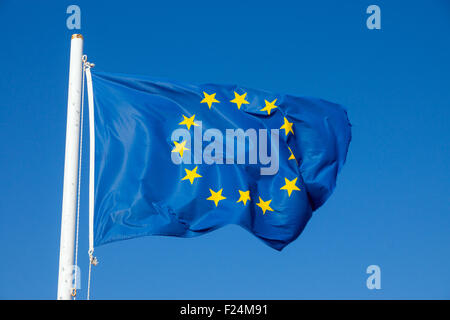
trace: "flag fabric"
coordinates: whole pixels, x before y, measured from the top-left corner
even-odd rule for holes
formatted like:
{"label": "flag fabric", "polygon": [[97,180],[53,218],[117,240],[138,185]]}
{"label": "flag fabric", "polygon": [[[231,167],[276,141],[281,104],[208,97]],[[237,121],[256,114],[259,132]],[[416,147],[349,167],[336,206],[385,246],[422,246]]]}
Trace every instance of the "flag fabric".
{"label": "flag fabric", "polygon": [[273,248],[280,250],[299,236],[314,211],[324,203],[335,188],[337,175],[345,161],[351,137],[351,126],[343,106],[320,99],[280,94],[233,85],[204,84],[196,85],[139,76],[92,72],[95,115],[95,187],[94,246],[120,240],[151,235],[190,237],[201,235],[228,224],[236,224],[244,228]]}

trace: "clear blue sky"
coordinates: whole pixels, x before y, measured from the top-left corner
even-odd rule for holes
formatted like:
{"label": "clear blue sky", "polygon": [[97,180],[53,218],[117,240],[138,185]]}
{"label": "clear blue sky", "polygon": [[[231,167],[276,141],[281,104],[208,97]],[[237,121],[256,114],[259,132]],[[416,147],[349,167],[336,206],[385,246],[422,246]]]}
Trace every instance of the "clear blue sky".
{"label": "clear blue sky", "polygon": [[[23,1],[1,0],[0,6],[1,49],[0,114],[0,299],[56,299],[64,158],[69,51],[71,31],[66,28],[66,6],[77,3],[81,8],[81,32],[85,38],[85,52],[100,71],[141,74],[190,82],[238,83],[246,86],[293,94],[321,97],[347,106],[354,133],[347,162],[340,174],[335,192],[323,207],[316,212],[301,236],[281,253],[270,248],[238,226],[229,226],[201,237],[190,239],[162,237],[148,237],[105,245],[95,251],[101,263],[94,269],[92,297],[100,299],[184,299],[250,299],[354,298],[367,299],[412,298],[450,298],[450,129],[450,3],[446,1],[200,1]],[[87,156],[83,162],[82,204],[79,260],[82,271],[82,298],[87,293]],[[382,30],[367,30],[365,10],[372,3],[381,7]],[[366,289],[366,267],[372,264],[381,266],[381,291]]]}

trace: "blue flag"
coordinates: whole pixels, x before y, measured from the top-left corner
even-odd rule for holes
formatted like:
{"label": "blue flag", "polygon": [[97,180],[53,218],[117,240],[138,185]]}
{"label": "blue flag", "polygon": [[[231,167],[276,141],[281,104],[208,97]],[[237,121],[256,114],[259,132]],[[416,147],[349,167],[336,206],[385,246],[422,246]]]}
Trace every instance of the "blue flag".
{"label": "blue flag", "polygon": [[351,137],[351,127],[345,110],[339,105],[319,99],[279,94],[233,85],[204,84],[198,85],[159,80],[146,77],[93,72],[95,120],[95,193],[94,242],[96,246],[114,241],[150,235],[189,237],[201,235],[228,224],[238,224],[275,249],[280,250],[299,236],[314,211],[322,205],[333,191],[338,173],[345,161]]}

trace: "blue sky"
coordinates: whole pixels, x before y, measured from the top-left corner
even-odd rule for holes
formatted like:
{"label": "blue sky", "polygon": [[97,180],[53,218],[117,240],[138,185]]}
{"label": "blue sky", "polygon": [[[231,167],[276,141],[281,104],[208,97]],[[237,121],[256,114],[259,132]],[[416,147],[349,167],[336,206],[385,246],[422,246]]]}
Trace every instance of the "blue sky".
{"label": "blue sky", "polygon": [[[64,158],[68,69],[71,30],[66,29],[66,7],[72,3],[81,6],[81,32],[85,38],[85,52],[99,71],[141,74],[190,82],[238,83],[244,86],[322,98],[346,105],[353,128],[353,137],[346,164],[339,177],[335,192],[323,207],[316,212],[301,236],[280,253],[270,248],[238,226],[229,226],[197,238],[148,237],[109,244],[95,249],[101,264],[94,268],[92,298],[104,299],[413,299],[450,298],[450,169],[449,121],[450,117],[450,3],[444,0],[422,1],[144,1],[20,1],[2,0],[0,4],[0,26],[2,31],[0,95],[0,299],[56,299]],[[79,266],[82,273],[81,299],[85,296],[87,281],[87,160],[85,156],[83,170]],[[365,269],[373,263],[381,267],[381,290],[367,290]],[[367,30],[365,10],[372,3],[381,7],[381,30]]]}

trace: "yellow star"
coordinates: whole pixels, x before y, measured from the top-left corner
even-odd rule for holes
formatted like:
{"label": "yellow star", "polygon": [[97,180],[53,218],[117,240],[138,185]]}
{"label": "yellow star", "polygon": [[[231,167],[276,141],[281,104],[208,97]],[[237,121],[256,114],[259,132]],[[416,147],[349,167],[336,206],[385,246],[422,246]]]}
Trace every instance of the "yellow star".
{"label": "yellow star", "polygon": [[267,210],[269,211],[273,211],[273,209],[269,206],[272,200],[264,201],[263,201],[260,196],[259,199],[260,202],[256,204],[263,210],[263,214],[265,214]]}
{"label": "yellow star", "polygon": [[217,192],[215,192],[211,189],[209,189],[211,193],[211,196],[206,199],[214,202],[217,208],[219,201],[226,199],[226,197],[222,196],[222,193],[223,189],[221,189]]}
{"label": "yellow star", "polygon": [[185,150],[189,150],[189,149],[185,147],[186,141],[186,140],[180,143],[174,141],[175,147],[172,151],[173,152],[178,152],[182,158]]}
{"label": "yellow star", "polygon": [[183,115],[184,120],[183,121],[179,123],[179,125],[183,125],[183,124],[187,126],[188,130],[190,129],[191,125],[198,126],[199,126],[198,124],[194,122],[195,114],[193,116],[189,118]]}
{"label": "yellow star", "polygon": [[276,99],[271,102],[267,102],[269,101],[265,100],[265,107],[259,111],[267,111],[268,115],[270,115],[272,109],[279,107],[275,105],[275,103],[277,99]]}
{"label": "yellow star", "polygon": [[297,178],[296,178],[291,181],[289,181],[286,177],[285,179],[285,183],[286,183],[282,188],[281,186],[280,190],[287,190],[289,198],[293,190],[300,191],[301,191],[295,184],[297,180]]}
{"label": "yellow star", "polygon": [[245,206],[247,201],[252,199],[250,199],[249,191],[244,191],[238,190],[240,194],[240,197],[238,201],[237,202],[237,203],[242,202],[243,202],[244,206]]}
{"label": "yellow star", "polygon": [[288,148],[291,153],[290,158],[289,156],[288,160],[296,160],[296,159],[291,149],[290,148],[289,146]]}
{"label": "yellow star", "polygon": [[193,183],[195,178],[199,178],[202,177],[201,175],[197,174],[197,168],[198,168],[197,166],[192,170],[185,169],[186,173],[186,176],[181,179],[184,180],[189,180],[192,185]]}
{"label": "yellow star", "polygon": [[286,136],[290,133],[288,132],[292,132],[293,135],[294,133],[292,128],[293,124],[294,123],[289,122],[286,117],[285,119],[284,117],[284,123],[281,127],[280,129],[284,129],[285,131]]}
{"label": "yellow star", "polygon": [[240,109],[241,105],[244,104],[249,104],[249,102],[245,100],[247,93],[240,95],[234,91],[235,97],[233,100],[229,101],[237,104],[238,109]]}
{"label": "yellow star", "polygon": [[209,108],[210,109],[213,103],[216,102],[216,103],[220,103],[219,101],[215,99],[216,92],[210,95],[205,92],[203,92],[204,96],[204,99],[200,102],[203,103],[207,103]]}

